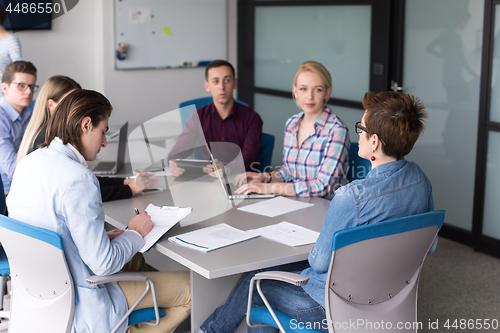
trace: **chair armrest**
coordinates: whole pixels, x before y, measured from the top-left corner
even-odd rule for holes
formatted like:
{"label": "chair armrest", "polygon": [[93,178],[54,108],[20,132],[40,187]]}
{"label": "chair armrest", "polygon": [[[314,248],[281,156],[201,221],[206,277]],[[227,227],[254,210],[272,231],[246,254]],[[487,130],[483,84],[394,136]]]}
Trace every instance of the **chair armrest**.
{"label": "chair armrest", "polygon": [[106,283],[122,281],[146,281],[147,277],[143,274],[139,273],[118,273],[113,275],[105,276],[90,276],[86,278],[87,283],[93,286]]}
{"label": "chair armrest", "polygon": [[264,295],[260,287],[260,280],[275,280],[284,282],[298,286],[303,286],[308,283],[309,278],[296,273],[277,271],[270,271],[258,273],[251,279],[249,287],[249,291],[247,307],[247,314],[246,319],[248,327],[265,327],[268,325],[256,324],[251,324],[251,313],[253,293],[254,280],[256,283],[257,290],[262,300],[273,318],[278,326],[281,332],[285,332],[284,328]]}
{"label": "chair armrest", "polygon": [[281,281],[298,286],[303,286],[307,284],[309,278],[296,273],[277,271],[271,271],[267,272],[262,272],[255,275],[254,278],[255,280],[268,279],[274,280]]}

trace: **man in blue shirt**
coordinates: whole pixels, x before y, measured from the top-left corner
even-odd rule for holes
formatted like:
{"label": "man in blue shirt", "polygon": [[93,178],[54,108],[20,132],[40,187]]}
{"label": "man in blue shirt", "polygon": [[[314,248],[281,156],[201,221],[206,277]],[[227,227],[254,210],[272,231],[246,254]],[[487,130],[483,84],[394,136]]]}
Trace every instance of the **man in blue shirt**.
{"label": "man in blue shirt", "polygon": [[5,192],[9,192],[16,163],[17,153],[25,130],[32,114],[32,110],[28,108],[32,101],[34,92],[39,88],[35,85],[37,72],[36,68],[31,62],[23,61],[15,61],[7,65],[2,77],[2,88],[3,96],[0,101],[0,172]]}

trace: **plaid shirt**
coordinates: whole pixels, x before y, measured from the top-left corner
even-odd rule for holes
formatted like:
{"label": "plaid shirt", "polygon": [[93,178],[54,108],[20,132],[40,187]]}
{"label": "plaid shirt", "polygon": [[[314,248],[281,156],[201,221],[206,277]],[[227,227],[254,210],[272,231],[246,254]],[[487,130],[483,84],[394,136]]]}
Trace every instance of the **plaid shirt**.
{"label": "plaid shirt", "polygon": [[347,184],[346,172],[348,165],[348,159],[350,143],[347,126],[327,107],[315,123],[315,133],[304,140],[299,150],[297,139],[298,129],[303,113],[296,114],[288,120],[285,126],[283,158],[283,168],[277,171],[283,182],[293,182],[295,194],[302,197],[315,196],[323,196],[329,198],[333,198],[333,192],[340,186]]}

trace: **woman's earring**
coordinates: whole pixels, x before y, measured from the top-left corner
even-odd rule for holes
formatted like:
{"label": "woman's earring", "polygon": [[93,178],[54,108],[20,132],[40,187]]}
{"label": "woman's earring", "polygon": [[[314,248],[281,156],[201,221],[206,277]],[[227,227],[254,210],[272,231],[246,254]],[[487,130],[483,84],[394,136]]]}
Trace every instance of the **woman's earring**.
{"label": "woman's earring", "polygon": [[[375,161],[376,157],[375,159],[375,156],[372,155],[370,159],[371,161]],[[375,150],[372,150],[372,154],[376,153],[375,152]]]}

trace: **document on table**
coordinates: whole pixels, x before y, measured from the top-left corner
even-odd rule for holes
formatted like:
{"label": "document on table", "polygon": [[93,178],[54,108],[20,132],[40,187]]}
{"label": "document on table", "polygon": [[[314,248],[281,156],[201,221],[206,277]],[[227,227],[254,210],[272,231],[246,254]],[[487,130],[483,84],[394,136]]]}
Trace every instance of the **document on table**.
{"label": "document on table", "polygon": [[151,217],[153,224],[153,228],[144,238],[145,244],[140,251],[142,253],[147,251],[167,232],[172,228],[181,220],[191,213],[192,208],[188,207],[183,208],[179,207],[165,206],[160,207],[152,204],[149,204],[145,210]]}
{"label": "document on table", "polygon": [[222,222],[221,224],[215,225],[176,236],[169,237],[169,241],[181,245],[197,250],[206,252],[241,242],[253,238],[260,236],[255,233],[251,233],[237,229]]}
{"label": "document on table", "polygon": [[261,236],[280,243],[291,246],[300,246],[315,243],[320,233],[285,221],[276,224],[256,229],[250,230],[248,232],[259,234]]}
{"label": "document on table", "polygon": [[238,210],[270,217],[273,217],[287,213],[297,210],[309,207],[315,205],[295,200],[288,199],[283,197],[276,197],[268,200],[238,208]]}

